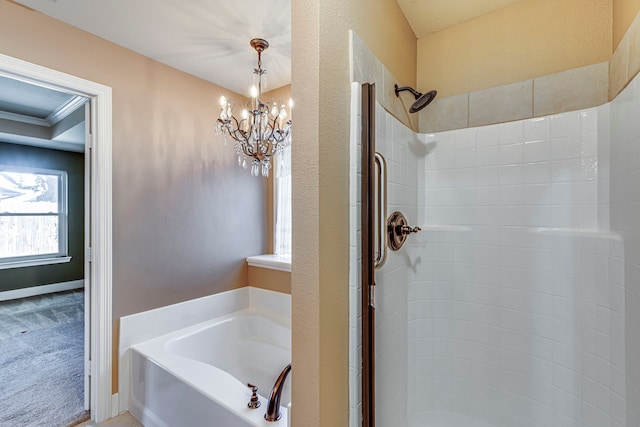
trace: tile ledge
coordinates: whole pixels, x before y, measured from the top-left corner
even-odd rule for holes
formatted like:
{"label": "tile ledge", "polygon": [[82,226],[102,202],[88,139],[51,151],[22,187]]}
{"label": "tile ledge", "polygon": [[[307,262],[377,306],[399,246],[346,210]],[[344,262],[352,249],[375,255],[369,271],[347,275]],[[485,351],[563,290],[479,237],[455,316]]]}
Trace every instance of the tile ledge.
{"label": "tile ledge", "polygon": [[274,254],[267,254],[265,255],[260,255],[247,257],[246,260],[249,266],[269,269],[276,270],[291,272],[291,256],[278,255]]}

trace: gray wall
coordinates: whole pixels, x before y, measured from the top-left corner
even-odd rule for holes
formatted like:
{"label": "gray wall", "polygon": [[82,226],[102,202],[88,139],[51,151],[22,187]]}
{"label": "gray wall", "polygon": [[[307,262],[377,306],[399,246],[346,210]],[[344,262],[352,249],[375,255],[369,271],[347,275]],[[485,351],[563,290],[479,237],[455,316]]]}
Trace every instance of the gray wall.
{"label": "gray wall", "polygon": [[83,279],[84,273],[84,155],[80,153],[60,151],[6,143],[0,141],[0,164],[7,165],[62,170],[68,173],[68,217],[69,233],[68,250],[72,260],[68,263],[6,269],[0,270],[0,291],[5,291],[42,285]]}

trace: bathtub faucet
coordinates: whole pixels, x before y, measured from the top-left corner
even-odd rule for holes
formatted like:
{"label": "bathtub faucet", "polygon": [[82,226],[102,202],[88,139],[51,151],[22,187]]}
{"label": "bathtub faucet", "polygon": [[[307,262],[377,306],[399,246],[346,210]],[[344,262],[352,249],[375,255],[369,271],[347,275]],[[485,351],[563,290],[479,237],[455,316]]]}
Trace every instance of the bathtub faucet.
{"label": "bathtub faucet", "polygon": [[288,364],[283,370],[280,374],[275,383],[270,396],[268,404],[267,411],[264,416],[265,419],[270,422],[278,421],[281,417],[280,408],[281,393],[282,394],[284,388],[284,384],[287,377],[291,370],[291,364]]}

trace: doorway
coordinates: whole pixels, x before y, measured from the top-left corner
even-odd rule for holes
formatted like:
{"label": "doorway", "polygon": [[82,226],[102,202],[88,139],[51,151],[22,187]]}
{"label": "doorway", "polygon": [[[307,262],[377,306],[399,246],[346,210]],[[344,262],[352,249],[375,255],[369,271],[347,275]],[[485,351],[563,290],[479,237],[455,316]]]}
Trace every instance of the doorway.
{"label": "doorway", "polygon": [[118,413],[117,399],[112,398],[111,374],[112,366],[112,339],[111,290],[112,286],[111,199],[112,172],[111,165],[111,88],[73,76],[0,54],[0,76],[6,77],[39,86],[87,98],[89,102],[87,113],[88,142],[86,146],[91,154],[85,157],[90,165],[87,180],[91,196],[88,202],[87,241],[86,260],[89,265],[84,282],[91,284],[90,292],[84,292],[88,297],[86,303],[86,310],[91,320],[87,329],[88,343],[86,369],[91,381],[87,388],[92,420],[100,422]]}
{"label": "doorway", "polygon": [[[89,311],[85,311],[85,287],[90,290],[88,265],[85,261],[85,228],[89,197],[85,196],[85,99],[0,76],[0,160],[0,349],[0,384],[0,425],[64,426],[87,419],[89,412],[89,378],[85,368],[89,353],[85,331],[89,328]],[[34,139],[31,135],[42,133],[48,138]]]}

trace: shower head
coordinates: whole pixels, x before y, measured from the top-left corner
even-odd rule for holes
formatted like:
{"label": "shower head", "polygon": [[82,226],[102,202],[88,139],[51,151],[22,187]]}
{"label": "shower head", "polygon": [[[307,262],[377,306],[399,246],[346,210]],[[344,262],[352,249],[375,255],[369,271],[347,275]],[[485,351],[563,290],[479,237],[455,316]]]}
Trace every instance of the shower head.
{"label": "shower head", "polygon": [[396,96],[399,97],[399,92],[405,91],[409,91],[413,94],[415,98],[415,102],[411,106],[409,110],[411,114],[419,111],[425,107],[434,100],[438,92],[435,90],[430,91],[423,94],[408,86],[404,87],[400,87],[396,84],[394,87]]}

